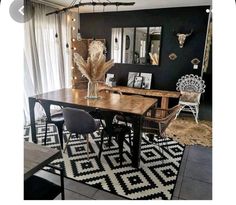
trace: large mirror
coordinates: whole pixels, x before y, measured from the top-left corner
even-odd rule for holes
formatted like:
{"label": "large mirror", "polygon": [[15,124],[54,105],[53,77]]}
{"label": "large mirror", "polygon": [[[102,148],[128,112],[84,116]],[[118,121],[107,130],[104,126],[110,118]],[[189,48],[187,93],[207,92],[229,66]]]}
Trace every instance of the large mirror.
{"label": "large mirror", "polygon": [[147,35],[148,30],[147,27],[140,27],[136,28],[135,48],[134,57],[134,63],[137,64],[145,64],[146,62],[146,57]]}
{"label": "large mirror", "polygon": [[122,59],[122,63],[131,64],[133,63],[133,56],[134,40],[134,28],[124,28],[123,31],[123,55],[122,53],[123,58]]}
{"label": "large mirror", "polygon": [[161,35],[162,28],[159,26],[157,27],[147,27],[125,28],[112,28],[111,49],[111,56],[115,63],[136,64],[141,64],[146,65],[144,64],[158,65],[160,64],[159,55],[160,57]]}
{"label": "large mirror", "polygon": [[121,63],[122,44],[122,28],[112,28],[112,32],[111,49],[111,58],[114,59],[114,63]]}
{"label": "large mirror", "polygon": [[149,35],[148,52],[147,63],[154,65],[159,65],[160,48],[161,38],[161,27],[150,27],[149,30]]}

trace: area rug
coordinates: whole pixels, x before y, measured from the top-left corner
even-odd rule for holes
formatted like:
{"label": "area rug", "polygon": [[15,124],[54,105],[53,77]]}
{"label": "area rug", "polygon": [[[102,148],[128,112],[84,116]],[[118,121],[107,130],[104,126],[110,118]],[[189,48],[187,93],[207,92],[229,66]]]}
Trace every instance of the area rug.
{"label": "area rug", "polygon": [[212,123],[209,121],[201,121],[197,124],[193,118],[187,117],[184,117],[180,118],[175,119],[177,120],[172,121],[168,128],[166,132],[167,136],[180,143],[183,145],[200,145],[208,147],[212,147]]}
{"label": "area rug", "polygon": [[[76,137],[72,138],[67,150],[65,154],[60,158],[52,162],[53,165],[62,167],[65,172],[65,176],[69,178],[92,186],[129,199],[137,199],[141,200],[156,199],[160,199],[167,200],[172,198],[184,150],[184,146],[169,138],[163,139],[158,139],[157,144],[150,144],[144,134],[143,137],[141,147],[141,159],[140,168],[136,169],[131,166],[131,157],[127,139],[125,142],[123,157],[125,158],[122,166],[120,167],[118,146],[115,140],[112,143],[110,148],[105,148],[102,154],[101,161],[98,158],[98,154],[100,142],[100,138],[99,133],[95,133],[90,136],[90,142],[89,149],[90,161],[87,160],[86,141],[84,138],[77,139]],[[47,146],[59,149],[60,146],[55,125],[48,126]],[[36,125],[38,144],[42,144],[45,129],[44,125]],[[30,137],[30,127],[25,127],[25,134],[24,139],[27,141],[31,141]],[[68,132],[64,132],[64,142],[69,135]],[[54,170],[48,170],[54,172]]]}

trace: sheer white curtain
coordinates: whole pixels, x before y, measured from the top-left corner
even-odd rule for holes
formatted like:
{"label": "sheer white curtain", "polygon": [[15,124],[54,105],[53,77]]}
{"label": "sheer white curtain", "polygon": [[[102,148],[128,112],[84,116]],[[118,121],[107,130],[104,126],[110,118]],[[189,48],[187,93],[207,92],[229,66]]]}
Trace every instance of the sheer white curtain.
{"label": "sheer white curtain", "polygon": [[[66,42],[70,45],[71,41],[70,24],[70,13],[55,16],[55,15],[46,16],[46,14],[56,9],[39,4],[33,4],[32,9],[28,12],[32,12],[33,18],[25,24],[25,42],[24,55],[25,59],[24,74],[24,87],[25,91],[24,96],[25,101],[24,105],[25,123],[29,123],[29,114],[28,97],[37,94],[71,86],[71,74],[70,70],[71,66],[71,49],[66,47]],[[36,118],[40,118],[43,114],[42,109],[38,106],[35,107]],[[57,32],[58,38],[54,37]]]}

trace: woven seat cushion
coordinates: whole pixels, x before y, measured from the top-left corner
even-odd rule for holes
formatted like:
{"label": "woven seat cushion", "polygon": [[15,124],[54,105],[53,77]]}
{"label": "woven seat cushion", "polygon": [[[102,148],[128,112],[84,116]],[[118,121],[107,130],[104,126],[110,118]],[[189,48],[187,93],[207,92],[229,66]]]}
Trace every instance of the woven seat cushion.
{"label": "woven seat cushion", "polygon": [[37,176],[34,175],[32,176],[24,182],[24,199],[27,200],[51,200],[53,199],[61,193],[61,187],[47,180]]}
{"label": "woven seat cushion", "polygon": [[190,103],[198,102],[199,98],[199,97],[201,93],[195,92],[181,91],[180,101],[187,102],[192,102]]}

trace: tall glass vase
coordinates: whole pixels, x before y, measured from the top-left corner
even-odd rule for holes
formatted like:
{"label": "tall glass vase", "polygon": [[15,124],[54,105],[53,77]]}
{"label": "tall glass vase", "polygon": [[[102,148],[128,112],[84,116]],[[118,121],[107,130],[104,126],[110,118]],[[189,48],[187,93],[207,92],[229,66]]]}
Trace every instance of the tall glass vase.
{"label": "tall glass vase", "polygon": [[87,93],[87,98],[90,99],[97,99],[98,97],[98,82],[94,81],[90,81],[88,82]]}

